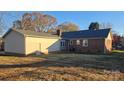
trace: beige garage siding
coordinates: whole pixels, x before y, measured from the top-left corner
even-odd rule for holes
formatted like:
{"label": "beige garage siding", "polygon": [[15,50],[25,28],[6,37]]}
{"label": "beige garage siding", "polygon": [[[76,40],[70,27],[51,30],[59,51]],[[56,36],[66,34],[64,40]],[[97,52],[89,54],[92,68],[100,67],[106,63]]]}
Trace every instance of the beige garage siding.
{"label": "beige garage siding", "polygon": [[31,54],[37,51],[39,51],[43,53],[46,53],[55,51],[59,51],[60,49],[60,42],[59,38],[49,38],[45,37],[47,38],[43,37],[44,38],[38,37],[31,37],[27,36],[25,39],[25,45],[26,51],[26,55],[29,54]]}
{"label": "beige garage siding", "polygon": [[111,52],[112,48],[112,38],[111,33],[109,33],[107,38],[105,40],[105,48],[104,52]]}
{"label": "beige garage siding", "polygon": [[24,54],[25,52],[24,38],[23,35],[20,34],[20,33],[13,31],[11,31],[5,38],[5,45],[4,43],[5,52],[15,53]]}

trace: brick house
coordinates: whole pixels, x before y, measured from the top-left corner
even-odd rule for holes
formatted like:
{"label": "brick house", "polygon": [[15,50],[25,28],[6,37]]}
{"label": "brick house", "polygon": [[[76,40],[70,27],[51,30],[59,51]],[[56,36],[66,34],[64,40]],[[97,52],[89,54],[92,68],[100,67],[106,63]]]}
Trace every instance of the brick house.
{"label": "brick house", "polygon": [[83,52],[93,53],[100,52],[104,53],[111,52],[112,48],[112,36],[111,29],[107,29],[91,30],[85,30],[69,32],[62,32],[62,34],[60,30],[57,31],[57,34],[53,34],[49,33],[39,32],[24,30],[11,29],[3,36],[4,42],[4,51],[8,53],[22,54],[27,55],[34,53],[44,53],[46,54],[50,52],[62,51],[73,52],[78,52],[85,53]]}
{"label": "brick house", "polygon": [[92,53],[100,52],[104,53],[111,52],[112,48],[112,36],[111,29],[101,29],[97,30],[85,30],[70,32],[63,32],[61,36],[62,40],[61,41],[61,50],[64,51],[71,51],[76,52],[87,53],[85,52]]}

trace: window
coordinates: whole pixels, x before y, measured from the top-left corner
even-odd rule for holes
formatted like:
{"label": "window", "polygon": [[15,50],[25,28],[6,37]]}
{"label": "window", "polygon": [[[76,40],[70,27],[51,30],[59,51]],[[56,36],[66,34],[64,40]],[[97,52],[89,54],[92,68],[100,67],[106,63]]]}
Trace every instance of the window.
{"label": "window", "polygon": [[61,42],[61,46],[65,46],[65,41],[63,39]]}
{"label": "window", "polygon": [[63,46],[63,42],[61,40],[61,46]]}
{"label": "window", "polygon": [[73,40],[70,40],[70,45],[73,45]]}
{"label": "window", "polygon": [[88,47],[88,40],[84,39],[86,40],[83,40],[82,44],[84,45],[81,46],[85,47]]}
{"label": "window", "polygon": [[78,45],[80,45],[80,40],[77,40],[76,43]]}

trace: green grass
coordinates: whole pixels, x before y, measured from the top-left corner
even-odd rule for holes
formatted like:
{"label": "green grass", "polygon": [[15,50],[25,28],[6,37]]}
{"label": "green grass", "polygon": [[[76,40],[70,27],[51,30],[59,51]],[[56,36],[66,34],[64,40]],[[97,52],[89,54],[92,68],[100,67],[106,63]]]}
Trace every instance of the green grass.
{"label": "green grass", "polygon": [[116,53],[124,53],[124,50],[114,50],[111,52]]}

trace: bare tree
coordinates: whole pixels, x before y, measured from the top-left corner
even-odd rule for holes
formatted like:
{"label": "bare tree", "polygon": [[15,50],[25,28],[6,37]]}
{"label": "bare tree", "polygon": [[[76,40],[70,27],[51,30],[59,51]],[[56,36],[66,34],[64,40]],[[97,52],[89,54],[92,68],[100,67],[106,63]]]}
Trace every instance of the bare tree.
{"label": "bare tree", "polygon": [[12,18],[13,16],[15,19],[15,15],[19,14],[17,12],[15,13],[10,12],[6,11],[1,11],[0,14],[0,35],[3,35],[4,31],[7,30],[8,26],[7,23],[8,21],[7,20],[8,16]]}
{"label": "bare tree", "polygon": [[13,22],[13,28],[18,29],[22,29],[22,24],[20,20],[17,20]]}
{"label": "bare tree", "polygon": [[114,26],[110,23],[101,23],[100,26],[101,29],[112,28]]}
{"label": "bare tree", "polygon": [[34,13],[25,13],[22,18],[22,28],[28,30],[32,30],[46,32],[51,29],[53,28],[56,23],[56,18],[52,16],[45,14],[37,12],[32,12]]}
{"label": "bare tree", "polygon": [[4,18],[5,14],[5,12],[0,12],[0,35],[2,35],[4,31],[5,26],[6,26]]}
{"label": "bare tree", "polygon": [[33,22],[32,17],[33,16],[29,13],[25,13],[22,17],[22,21],[21,19],[22,23],[22,28],[26,30],[34,30]]}
{"label": "bare tree", "polygon": [[79,29],[78,25],[75,24],[71,22],[65,22],[63,23],[59,25],[58,24],[58,29],[60,29],[64,32],[71,31],[78,31]]}

